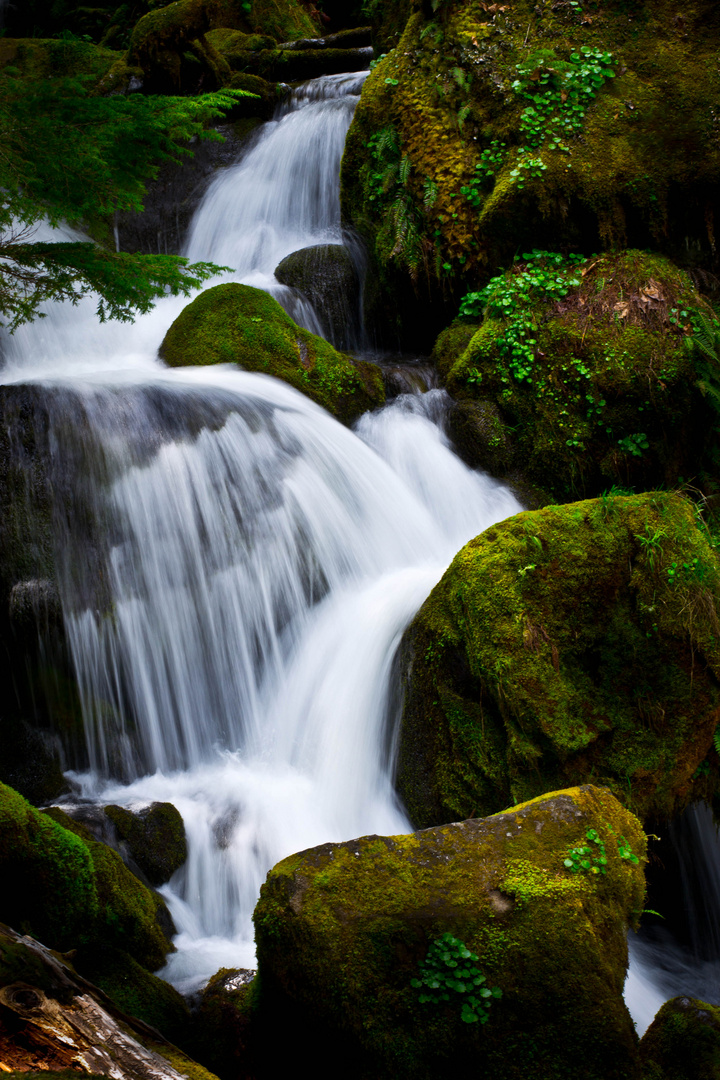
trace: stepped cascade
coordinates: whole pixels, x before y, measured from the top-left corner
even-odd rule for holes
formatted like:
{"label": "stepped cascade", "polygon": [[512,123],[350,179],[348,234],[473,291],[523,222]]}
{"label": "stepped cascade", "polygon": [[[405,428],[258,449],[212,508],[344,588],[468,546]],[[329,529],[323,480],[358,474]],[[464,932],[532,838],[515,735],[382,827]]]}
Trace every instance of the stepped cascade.
{"label": "stepped cascade", "polygon": [[[163,889],[179,933],[164,977],[186,992],[199,986],[219,968],[254,966],[251,914],[268,868],[290,853],[324,842],[409,831],[410,824],[392,789],[397,710],[392,664],[403,631],[456,552],[486,527],[522,510],[511,490],[462,464],[443,428],[449,400],[443,390],[403,394],[349,431],[285,383],[228,367],[166,370],[157,359],[157,347],[185,301],[166,297],[130,328],[98,323],[90,297],[75,307],[57,306],[4,342],[5,362],[0,379],[7,388],[29,386],[44,398],[54,473],[82,486],[90,527],[65,519],[56,537],[63,620],[81,695],[88,766],[72,773],[82,800],[133,806],[157,800],[173,802],[183,815],[189,843],[188,862]],[[240,160],[213,179],[191,225],[186,255],[234,268],[222,278],[269,290],[301,326],[322,334],[322,317],[299,291],[279,284],[272,273],[282,258],[304,247],[343,243],[337,181],[344,140],[364,80],[363,74],[325,76],[301,87],[255,135]],[[640,1027],[675,985],[669,977],[655,991],[648,948],[637,950],[628,997]],[[90,529],[93,559],[83,557]]]}

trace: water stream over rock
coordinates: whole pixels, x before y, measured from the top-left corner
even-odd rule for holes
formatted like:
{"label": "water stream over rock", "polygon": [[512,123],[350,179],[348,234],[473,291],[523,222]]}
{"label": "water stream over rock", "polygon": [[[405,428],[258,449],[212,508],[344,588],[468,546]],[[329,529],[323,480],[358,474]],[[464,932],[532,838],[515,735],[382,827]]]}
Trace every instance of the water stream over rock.
{"label": "water stream over rock", "polygon": [[[82,698],[90,770],[74,774],[83,798],[129,805],[167,799],[183,814],[189,842],[189,861],[163,889],[180,933],[164,975],[184,991],[194,989],[222,966],[252,967],[254,955],[251,915],[265,873],[281,857],[310,846],[371,833],[398,833],[411,827],[392,788],[395,706],[391,674],[395,650],[406,625],[461,546],[492,523],[520,511],[512,492],[460,463],[442,429],[448,398],[440,390],[402,395],[348,431],[303,396],[276,380],[223,367],[166,371],[156,358],[158,344],[185,301],[168,297],[131,327],[97,323],[91,297],[76,307],[58,306],[5,342],[4,384],[31,384],[45,396],[54,472],[84,486],[88,517],[81,525],[68,521],[56,540],[64,621]],[[337,181],[343,144],[364,74],[323,77],[297,90],[275,120],[263,126],[240,162],[217,175],[195,216],[186,255],[234,267],[225,277],[269,290],[299,323],[318,332],[322,321],[304,296],[274,280],[273,269],[289,253],[313,245],[342,242]],[[92,533],[93,559],[86,559],[87,532]],[[634,994],[642,974],[637,966],[631,980]]]}

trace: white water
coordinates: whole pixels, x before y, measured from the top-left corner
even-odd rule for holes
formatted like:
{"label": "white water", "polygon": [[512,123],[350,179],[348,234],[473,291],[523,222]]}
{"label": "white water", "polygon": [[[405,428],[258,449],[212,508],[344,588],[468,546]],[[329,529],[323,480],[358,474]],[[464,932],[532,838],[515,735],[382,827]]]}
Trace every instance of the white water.
{"label": "white water", "polygon": [[[97,324],[91,300],[49,310],[47,319],[23,329],[7,345],[3,382],[40,382],[46,387],[56,468],[88,467],[93,519],[105,526],[103,584],[110,598],[87,604],[95,584],[70,521],[61,581],[68,635],[81,688],[92,772],[77,778],[86,798],[129,804],[168,799],[181,810],[189,837],[189,861],[164,890],[180,933],[165,976],[186,990],[224,966],[253,965],[252,911],[265,873],[280,858],[309,846],[373,832],[396,833],[410,828],[392,790],[391,664],[404,628],[461,545],[492,523],[521,509],[509,491],[458,462],[436,422],[444,410],[442,392],[401,400],[348,431],[294,390],[269,378],[225,368],[165,371],[154,356],[167,327],[185,301],[168,299],[131,327]],[[297,299],[273,282],[272,269],[284,255],[304,245],[341,240],[337,183],[341,150],[362,76],[336,76],[311,83],[279,120],[265,126],[244,161],[217,177],[196,215],[187,254],[236,267],[233,278],[271,289],[298,317]],[[70,436],[63,405],[69,393],[80,422]]]}
{"label": "white water", "polygon": [[[2,382],[42,382],[51,401],[58,392],[70,393],[86,421],[88,459],[100,458],[94,509],[109,531],[106,574],[113,607],[105,613],[83,604],[70,572],[65,581],[66,624],[81,685],[92,772],[77,778],[88,798],[131,805],[169,799],[184,815],[190,858],[164,890],[180,933],[164,975],[182,989],[192,989],[222,966],[253,966],[251,914],[265,873],[281,857],[309,846],[373,832],[397,833],[410,827],[393,794],[390,668],[402,631],[460,546],[483,529],[520,508],[508,491],[462,466],[441,435],[442,393],[401,398],[378,414],[362,418],[354,435],[282,383],[226,368],[166,372],[156,359],[157,347],[186,300],[167,298],[131,327],[97,323],[94,300],[50,308],[47,317],[6,339]],[[248,156],[216,178],[194,220],[187,255],[235,267],[227,277],[268,289],[310,330],[320,325],[307,301],[276,283],[271,272],[283,256],[303,246],[341,240],[337,186],[340,153],[363,75],[315,80],[275,122],[264,126]],[[625,994],[640,1032],[667,995],[656,987],[658,958],[635,949]],[[72,458],[57,415],[57,456]],[[83,562],[83,552],[70,550],[70,561]]]}

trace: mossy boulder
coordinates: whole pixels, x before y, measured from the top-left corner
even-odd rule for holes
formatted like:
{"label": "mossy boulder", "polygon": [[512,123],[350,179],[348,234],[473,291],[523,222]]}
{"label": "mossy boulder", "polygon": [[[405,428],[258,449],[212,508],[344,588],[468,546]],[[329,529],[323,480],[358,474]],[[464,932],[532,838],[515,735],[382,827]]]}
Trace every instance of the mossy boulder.
{"label": "mossy boulder", "polygon": [[258,35],[248,35],[238,31],[220,29],[208,33],[207,40],[233,71],[250,73],[268,80],[284,82],[292,82],[310,79],[325,75],[364,70],[372,57],[372,48],[361,46],[351,48],[340,42],[336,47],[331,47],[325,39],[311,40],[302,40],[278,46],[272,39]]}
{"label": "mossy boulder", "polygon": [[640,1047],[644,1080],[718,1080],[720,1076],[720,1007],[687,997],[678,997],[665,1003],[641,1040]]}
{"label": "mossy boulder", "polygon": [[[559,501],[597,494],[615,484],[641,490],[676,485],[682,476],[713,489],[718,415],[702,375],[706,368],[720,371],[695,345],[701,318],[712,323],[713,314],[684,273],[664,258],[632,250],[568,265],[559,257],[536,258],[520,263],[489,286],[488,306],[478,329],[460,321],[441,334],[434,353],[449,392],[463,403],[460,439],[467,459],[501,477],[519,467],[530,482],[545,488]],[[473,433],[472,411],[480,413]],[[464,346],[468,330],[475,333]],[[494,423],[485,422],[491,410]]]}
{"label": "mossy boulder", "polygon": [[301,249],[285,257],[275,269],[275,276],[280,283],[298,289],[305,294],[322,320],[330,340],[340,348],[347,347],[353,337],[357,339],[359,328],[358,300],[360,289],[358,275],[349,251],[343,244],[324,244]]}
{"label": "mossy boulder", "polygon": [[57,809],[40,813],[8,786],[0,785],[0,862],[4,884],[0,898],[0,918],[33,934],[53,947],[65,950],[85,944],[102,942],[131,952],[138,961],[150,970],[160,968],[172,946],[158,923],[158,911],[165,908],[163,901],[138,881],[123,864],[119,855],[104,845],[94,841],[89,833]]}
{"label": "mossy boulder", "polygon": [[254,991],[253,982],[256,972],[251,970],[223,968],[216,973],[201,992],[194,1015],[195,1038],[192,1049],[193,1054],[215,1071],[224,1080],[245,1080],[260,1075],[269,1075],[262,1067],[265,1051],[261,1041],[258,1045],[254,1014]]}
{"label": "mossy boulder", "polygon": [[691,799],[705,796],[718,778],[693,779],[711,747],[720,712],[720,641],[717,606],[720,564],[692,504],[679,495],[659,492],[636,496],[614,496],[522,513],[488,529],[461,550],[404,635],[401,654],[406,686],[397,775],[398,789],[418,827],[488,812],[555,788],[589,781],[603,783],[638,814],[665,819]]}
{"label": "mossy boulder", "polygon": [[62,39],[48,40],[33,38],[4,38],[0,39],[0,70],[11,69],[9,73],[34,80],[54,77],[85,76],[100,79],[112,65],[118,62],[122,54],[86,41]]}
{"label": "mossy boulder", "polygon": [[105,813],[115,826],[118,838],[127,845],[128,853],[152,885],[157,886],[164,884],[187,859],[187,842],[182,817],[176,807],[169,803],[155,802],[140,811],[131,811],[124,807],[112,805],[105,808]]}
{"label": "mossy boulder", "polygon": [[[442,826],[405,836],[369,836],[339,844],[327,844],[287,858],[271,870],[254,914],[259,970],[255,1002],[258,1019],[269,1018],[286,1032],[286,1041],[296,1061],[322,1042],[328,1061],[341,1059],[350,1078],[430,1080],[455,1075],[499,1076],[506,1080],[556,1080],[581,1073],[594,1080],[639,1078],[636,1035],[622,996],[627,961],[626,922],[637,921],[643,904],[645,839],[640,823],[605,790],[589,786],[551,794],[489,818]],[[499,988],[503,996],[492,1000],[486,1024],[461,1020],[464,991],[448,987],[447,999],[423,1003],[417,981],[430,946],[448,934],[474,954],[486,988]],[[590,843],[600,872],[568,869],[569,853]],[[283,1050],[276,1042],[267,1049],[279,1076]]]}
{"label": "mossy boulder", "polygon": [[[720,18],[713,0],[695,0],[679,10],[670,0],[611,0],[592,10],[566,3],[537,5],[534,0],[512,0],[500,5],[468,0],[417,5],[398,44],[368,77],[348,138],[342,169],[342,201],[345,218],[366,237],[382,280],[429,278],[439,301],[448,291],[457,296],[511,262],[516,252],[540,247],[589,253],[613,247],[652,247],[688,265],[716,266],[715,222],[720,211],[720,150],[712,133],[720,101],[720,79],[714,60],[720,44]],[[403,325],[408,334],[416,314],[412,311]]]}
{"label": "mossy boulder", "polygon": [[355,360],[336,351],[328,342],[300,327],[287,315],[276,300],[263,291],[249,286],[231,283],[207,289],[184,309],[168,330],[159,351],[161,358],[171,366],[237,363],[247,370],[265,373],[284,380],[333,414],[341,422],[350,423],[363,413],[384,403],[384,390],[381,377],[374,365]]}

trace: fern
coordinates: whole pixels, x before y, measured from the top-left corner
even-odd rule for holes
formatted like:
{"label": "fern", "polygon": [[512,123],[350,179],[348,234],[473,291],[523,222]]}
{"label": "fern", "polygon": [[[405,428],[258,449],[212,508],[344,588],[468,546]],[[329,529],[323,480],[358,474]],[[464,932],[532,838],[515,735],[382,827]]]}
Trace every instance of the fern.
{"label": "fern", "polygon": [[715,731],[713,737],[713,743],[716,751],[720,756],[720,726]]}
{"label": "fern", "polygon": [[400,162],[398,170],[398,182],[406,188],[412,169],[412,163],[409,155],[405,154]]}

